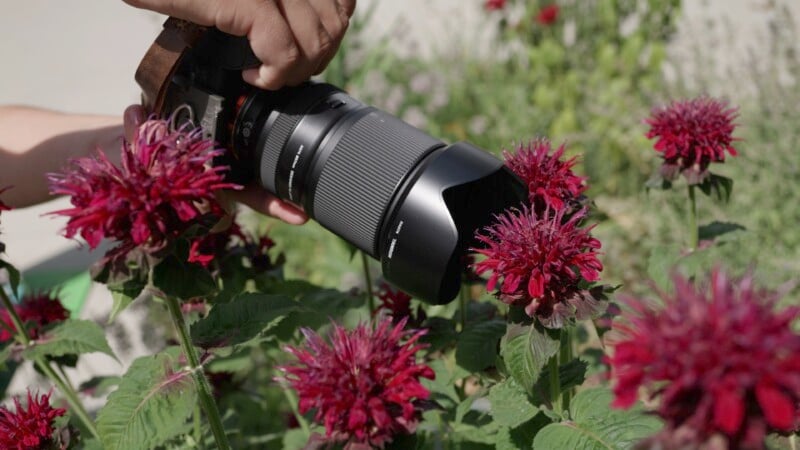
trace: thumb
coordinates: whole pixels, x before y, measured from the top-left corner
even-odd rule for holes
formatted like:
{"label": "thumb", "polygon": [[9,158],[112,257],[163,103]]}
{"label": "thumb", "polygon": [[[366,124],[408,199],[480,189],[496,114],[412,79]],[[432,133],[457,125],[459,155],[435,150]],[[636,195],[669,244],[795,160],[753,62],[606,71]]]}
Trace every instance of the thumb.
{"label": "thumb", "polygon": [[145,115],[144,108],[140,105],[130,105],[125,110],[123,114],[124,128],[124,132],[126,141],[130,142],[134,139],[137,129],[145,119]]}

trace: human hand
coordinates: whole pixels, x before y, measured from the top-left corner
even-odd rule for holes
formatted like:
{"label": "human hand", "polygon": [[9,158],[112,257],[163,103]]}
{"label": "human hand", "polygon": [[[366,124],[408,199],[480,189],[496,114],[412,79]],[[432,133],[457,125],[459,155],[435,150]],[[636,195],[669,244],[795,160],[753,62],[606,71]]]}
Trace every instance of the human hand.
{"label": "human hand", "polygon": [[[240,190],[223,191],[219,200],[224,205],[234,202],[242,203],[260,213],[274,217],[292,225],[301,225],[307,221],[308,217],[304,212],[292,205],[281,200],[257,184],[251,184]],[[133,140],[137,128],[145,119],[145,113],[143,107],[139,105],[131,105],[124,111],[124,125],[125,139],[129,142]]]}
{"label": "human hand", "polygon": [[289,85],[297,85],[322,72],[336,53],[347,28],[355,7],[356,0],[122,0],[135,7],[155,11],[206,26],[215,26],[222,31],[236,36],[247,36],[254,53],[262,63],[261,67],[243,70],[243,79],[256,87],[273,90]]}

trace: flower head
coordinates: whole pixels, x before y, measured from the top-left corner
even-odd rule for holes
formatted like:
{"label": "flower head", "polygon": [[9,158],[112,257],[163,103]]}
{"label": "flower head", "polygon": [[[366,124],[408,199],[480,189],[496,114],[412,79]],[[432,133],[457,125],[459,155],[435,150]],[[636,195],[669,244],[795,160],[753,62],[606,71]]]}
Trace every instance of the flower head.
{"label": "flower head", "polygon": [[543,7],[538,13],[536,17],[536,21],[540,24],[545,25],[552,25],[557,20],[560,10],[558,4],[550,4]]}
{"label": "flower head", "polygon": [[656,137],[655,150],[661,153],[664,160],[661,170],[662,176],[668,179],[674,179],[680,174],[684,175],[690,184],[700,184],[707,176],[710,162],[724,162],[726,152],[735,157],[738,151],[731,144],[736,140],[732,135],[735,128],[734,120],[737,115],[737,109],[729,107],[726,102],[707,97],[700,97],[691,100],[675,101],[668,106],[654,109],[646,122],[651,126],[645,137],[652,139]]}
{"label": "flower head", "polygon": [[496,222],[485,229],[485,234],[479,233],[477,238],[485,247],[472,249],[486,257],[474,265],[477,274],[491,273],[487,286],[489,292],[498,287],[497,296],[505,303],[523,306],[529,316],[538,318],[543,325],[553,328],[560,328],[566,320],[575,318],[583,320],[601,312],[602,307],[594,291],[585,289],[585,282],[597,282],[603,267],[597,257],[597,251],[602,244],[589,234],[591,228],[582,227],[581,222],[586,218],[586,209],[581,209],[566,220],[564,210],[537,215],[534,211],[526,208],[522,210],[511,210],[497,217]]}
{"label": "flower head", "polygon": [[190,130],[185,127],[173,132],[169,121],[152,119],[145,122],[138,129],[132,142],[123,142],[121,168],[112,164],[103,152],[99,151],[96,157],[76,159],[67,173],[50,175],[51,193],[71,196],[72,208],[54,212],[69,218],[65,233],[67,237],[81,235],[93,249],[105,238],[115,239],[122,247],[140,246],[151,252],[161,249],[193,224],[193,220],[203,215],[206,210],[220,215],[222,208],[213,196],[217,190],[237,187],[224,181],[223,174],[228,168],[211,166],[212,159],[221,153],[211,140],[204,139],[201,128]]}
{"label": "flower head", "polygon": [[[23,323],[27,324],[26,327],[29,337],[35,339],[40,335],[43,328],[49,325],[63,321],[69,318],[70,313],[63,306],[59,299],[51,297],[49,294],[37,293],[24,298],[20,304],[14,306],[15,311]],[[0,319],[11,329],[16,329],[8,311],[4,309],[0,311]],[[9,341],[13,337],[5,327],[0,328],[0,343]]]}
{"label": "flower head", "polygon": [[219,263],[227,257],[233,257],[247,260],[246,266],[251,273],[259,274],[275,268],[280,261],[275,261],[270,257],[269,252],[277,244],[266,234],[258,235],[245,231],[236,223],[235,219],[228,228],[222,231],[205,234],[195,239],[190,246],[188,261],[199,264],[207,268],[215,261]]}
{"label": "flower head", "polygon": [[55,418],[62,416],[67,412],[63,409],[53,409],[49,402],[49,394],[32,396],[29,390],[27,396],[27,409],[23,408],[18,397],[13,398],[16,410],[13,414],[9,409],[0,406],[0,448],[12,450],[38,450],[48,448],[53,442],[54,426],[53,422]]}
{"label": "flower head", "polygon": [[642,299],[627,299],[630,310],[615,325],[614,354],[609,360],[615,385],[615,407],[628,407],[635,402],[639,388],[643,385],[660,397],[658,413],[667,423],[668,431],[682,430],[683,435],[695,436],[698,445],[711,438],[722,436],[728,440],[729,448],[762,448],[764,435],[770,431],[788,432],[796,429],[800,396],[800,336],[792,331],[792,324],[800,315],[800,308],[775,309],[778,295],[754,288],[752,275],[736,280],[714,270],[707,286],[698,287],[678,275],[674,279],[674,294],[661,293],[662,301],[658,307]]}
{"label": "flower head", "polygon": [[408,326],[415,328],[421,325],[426,318],[426,314],[422,308],[418,307],[416,312],[412,311],[411,304],[412,296],[398,289],[396,289],[384,282],[381,284],[377,294],[380,304],[375,312],[378,313],[384,311],[390,316],[395,324],[405,319]]}
{"label": "flower head", "polygon": [[484,4],[484,8],[489,11],[500,10],[504,8],[506,4],[506,0],[486,0]]}
{"label": "flower head", "polygon": [[327,439],[337,442],[346,442],[348,446],[361,444],[382,448],[394,435],[412,433],[419,422],[421,402],[429,397],[429,391],[420,384],[420,378],[434,379],[434,373],[427,365],[417,363],[415,353],[425,346],[417,342],[425,331],[404,331],[405,319],[394,325],[387,317],[374,325],[363,323],[350,333],[334,323],[330,344],[311,330],[303,329],[307,343],[301,348],[288,347],[287,351],[297,358],[295,362],[281,367],[289,384],[298,392],[300,413],[305,413],[315,408],[315,420],[325,425]]}
{"label": "flower head", "polygon": [[525,145],[518,145],[514,154],[504,150],[505,164],[528,185],[529,200],[537,214],[542,214],[546,209],[559,210],[571,205],[578,205],[581,194],[587,189],[584,177],[576,176],[572,170],[578,160],[574,157],[566,160],[562,160],[565,148],[563,144],[553,152],[551,144],[547,139],[537,139]]}

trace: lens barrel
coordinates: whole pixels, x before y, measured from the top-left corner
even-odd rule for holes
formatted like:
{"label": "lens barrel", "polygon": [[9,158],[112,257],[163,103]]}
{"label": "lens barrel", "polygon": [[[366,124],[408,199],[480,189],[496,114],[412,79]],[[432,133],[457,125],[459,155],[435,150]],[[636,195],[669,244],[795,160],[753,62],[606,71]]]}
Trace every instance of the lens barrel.
{"label": "lens barrel", "polygon": [[234,125],[234,148],[251,162],[255,176],[265,188],[284,200],[294,203],[325,227],[382,262],[385,277],[410,293],[434,303],[447,303],[457,294],[465,252],[476,230],[490,221],[493,214],[520,203],[524,196],[524,187],[498,159],[466,143],[449,145],[387,113],[362,103],[330,84],[308,83],[301,86],[274,91],[254,91],[244,100]]}

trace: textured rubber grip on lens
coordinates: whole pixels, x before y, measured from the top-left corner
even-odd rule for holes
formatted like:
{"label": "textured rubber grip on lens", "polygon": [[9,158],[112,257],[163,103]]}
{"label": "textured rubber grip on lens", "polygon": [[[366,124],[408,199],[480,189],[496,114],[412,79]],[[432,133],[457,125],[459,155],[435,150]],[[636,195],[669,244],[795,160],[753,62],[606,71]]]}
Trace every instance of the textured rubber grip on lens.
{"label": "textured rubber grip on lens", "polygon": [[433,148],[441,146],[442,142],[384,112],[377,110],[364,116],[350,128],[337,144],[324,164],[314,193],[313,204],[314,218],[332,231],[375,257],[377,251],[378,233],[383,216],[396,188],[419,160]]}
{"label": "textured rubber grip on lens", "polygon": [[333,86],[326,84],[316,84],[301,88],[293,88],[299,91],[280,111],[279,115],[269,130],[266,140],[261,150],[260,173],[262,184],[266,189],[273,193],[277,192],[276,187],[276,171],[279,160],[284,147],[297,125],[315,104],[327,97],[330,93],[340,91]]}

